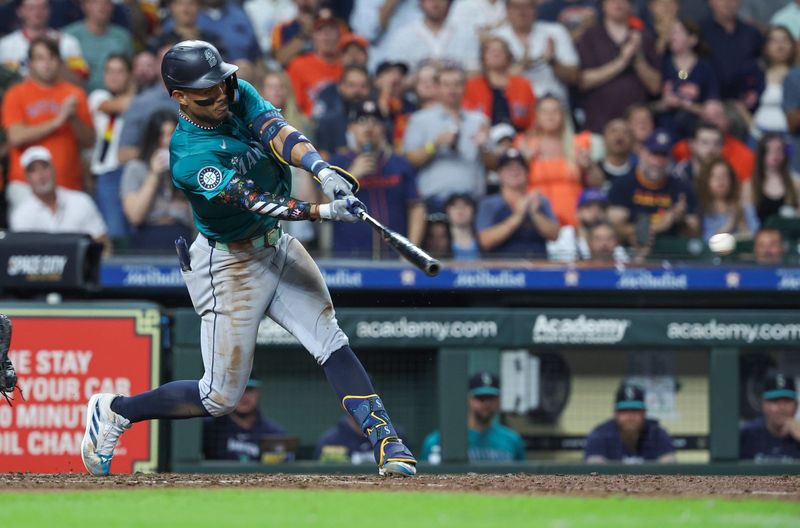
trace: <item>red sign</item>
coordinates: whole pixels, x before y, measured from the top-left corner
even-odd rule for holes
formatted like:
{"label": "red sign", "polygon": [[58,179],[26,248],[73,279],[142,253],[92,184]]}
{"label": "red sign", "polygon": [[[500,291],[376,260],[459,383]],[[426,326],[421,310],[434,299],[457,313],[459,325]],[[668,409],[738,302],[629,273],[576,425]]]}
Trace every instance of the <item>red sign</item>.
{"label": "red sign", "polygon": [[[85,431],[87,402],[94,393],[103,392],[131,395],[150,390],[157,384],[160,335],[158,311],[154,310],[43,309],[3,310],[12,320],[13,330],[10,356],[15,367],[24,400],[16,392],[12,408],[0,399],[0,472],[64,473],[85,471],[80,455],[80,446]],[[128,473],[155,469],[157,458],[156,424],[148,421],[136,424],[122,436],[116,448],[112,465],[112,473]]]}

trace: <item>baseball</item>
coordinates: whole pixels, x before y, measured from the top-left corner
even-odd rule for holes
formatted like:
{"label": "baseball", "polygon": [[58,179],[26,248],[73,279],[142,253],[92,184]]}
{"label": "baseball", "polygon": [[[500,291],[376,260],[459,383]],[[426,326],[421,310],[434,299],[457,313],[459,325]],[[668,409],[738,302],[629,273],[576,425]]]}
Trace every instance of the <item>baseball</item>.
{"label": "baseball", "polygon": [[735,250],[736,242],[735,238],[730,234],[726,233],[721,233],[712,236],[709,240],[709,248],[715,253],[719,255],[726,255],[731,253]]}

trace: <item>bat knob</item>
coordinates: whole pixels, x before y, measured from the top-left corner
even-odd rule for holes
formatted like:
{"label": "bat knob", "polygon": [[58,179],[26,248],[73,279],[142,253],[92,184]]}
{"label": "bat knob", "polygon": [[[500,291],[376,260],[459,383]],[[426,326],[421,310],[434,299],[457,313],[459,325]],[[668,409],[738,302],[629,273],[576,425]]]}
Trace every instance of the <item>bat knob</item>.
{"label": "bat knob", "polygon": [[438,260],[433,259],[425,263],[424,269],[425,273],[429,276],[436,276],[440,272],[441,266]]}

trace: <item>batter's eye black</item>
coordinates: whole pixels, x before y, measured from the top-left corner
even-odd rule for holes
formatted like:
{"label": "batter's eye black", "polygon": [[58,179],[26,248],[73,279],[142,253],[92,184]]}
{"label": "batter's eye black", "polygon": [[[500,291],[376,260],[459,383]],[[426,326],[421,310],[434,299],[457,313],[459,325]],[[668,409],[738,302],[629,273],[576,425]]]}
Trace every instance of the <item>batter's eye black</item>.
{"label": "batter's eye black", "polygon": [[199,106],[205,107],[210,106],[214,104],[216,100],[216,98],[209,97],[204,99],[192,100],[193,102]]}

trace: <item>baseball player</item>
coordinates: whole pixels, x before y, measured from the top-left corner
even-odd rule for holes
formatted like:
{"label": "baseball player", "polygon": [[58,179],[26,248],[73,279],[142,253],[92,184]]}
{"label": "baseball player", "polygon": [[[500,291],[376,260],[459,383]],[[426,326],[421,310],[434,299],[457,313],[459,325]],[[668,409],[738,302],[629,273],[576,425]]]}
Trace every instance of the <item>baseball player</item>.
{"label": "baseball player", "polygon": [[[219,416],[232,412],[245,389],[251,370],[258,326],[264,313],[293,334],[320,364],[346,411],[354,418],[372,444],[380,475],[415,475],[416,459],[399,438],[381,401],[336,320],[331,298],[318,267],[297,239],[281,232],[279,220],[326,220],[354,222],[356,208],[364,206],[353,195],[359,184],[347,172],[327,164],[304,135],[285,122],[280,112],[246,82],[236,78],[237,66],[224,62],[216,48],[205,41],[184,41],[172,47],[162,61],[162,76],[169,94],[180,104],[179,123],[170,142],[170,165],[174,184],[190,201],[199,234],[189,250],[178,248],[182,270],[195,310],[201,318],[201,348],[205,371],[201,380],[170,382],[152,391],[130,397],[98,393],[89,400],[86,431],[82,444],[82,460],[92,475],[108,475],[118,437],[135,423],[143,420]],[[322,204],[304,202],[291,197],[290,164],[311,172],[331,202]]]}

